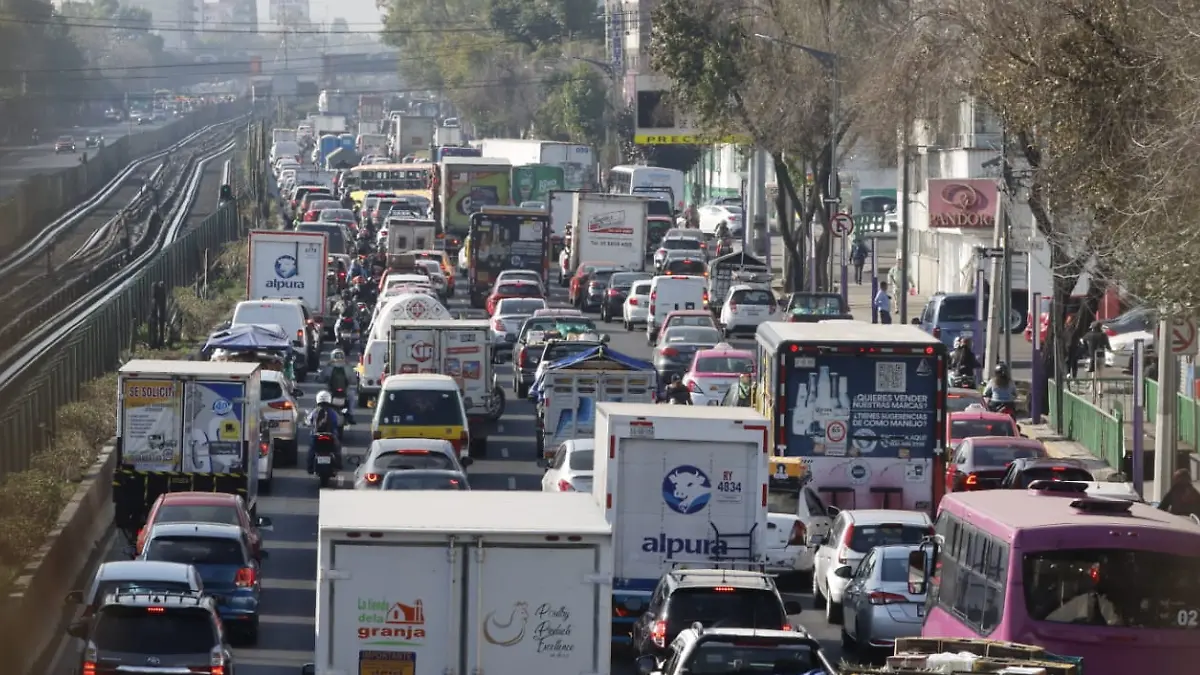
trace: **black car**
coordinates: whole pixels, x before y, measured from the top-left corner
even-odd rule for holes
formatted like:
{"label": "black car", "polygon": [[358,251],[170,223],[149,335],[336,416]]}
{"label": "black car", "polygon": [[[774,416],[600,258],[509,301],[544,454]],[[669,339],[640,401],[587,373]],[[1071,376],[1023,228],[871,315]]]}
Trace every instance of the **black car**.
{"label": "black car", "polygon": [[669,328],[661,334],[655,348],[653,359],[654,366],[659,375],[659,382],[665,386],[673,375],[681,375],[688,370],[697,351],[710,348],[722,342],[721,332],[714,328],[698,326],[675,326]]}
{"label": "black car", "polygon": [[92,130],[88,132],[85,138],[85,147],[91,148],[94,147],[101,147],[103,140],[101,132]]}
{"label": "black car", "polygon": [[[638,656],[666,657],[669,647],[679,632],[698,622],[707,628],[719,623],[721,628],[749,628],[790,630],[789,615],[801,613],[800,603],[792,601],[784,602],[771,576],[759,572],[717,569],[673,570],[661,578],[651,597],[649,609],[634,623],[631,633],[632,644]],[[614,605],[614,611],[624,610]]]}
{"label": "black car", "polygon": [[582,316],[561,316],[545,315],[531,317],[525,321],[513,346],[513,389],[519,398],[525,398],[533,381],[548,336],[556,335],[567,335],[573,333],[596,332],[595,323],[589,318]]}
{"label": "black car", "polygon": [[599,309],[602,321],[609,322],[615,317],[620,317],[623,313],[623,306],[630,290],[635,282],[652,279],[653,275],[642,272],[621,272],[612,274],[609,279],[607,289],[600,303]]}
{"label": "black car", "polygon": [[1017,458],[1010,463],[999,485],[999,489],[1026,489],[1035,481],[1069,481],[1092,482],[1096,480],[1081,460],[1067,458]]}
{"label": "black car", "polygon": [[213,597],[197,593],[158,592],[129,592],[109,595],[93,615],[70,624],[69,634],[84,641],[85,647],[80,657],[80,673],[114,673],[129,670],[160,670],[164,672],[208,672],[221,668],[227,673],[233,672],[233,657]]}

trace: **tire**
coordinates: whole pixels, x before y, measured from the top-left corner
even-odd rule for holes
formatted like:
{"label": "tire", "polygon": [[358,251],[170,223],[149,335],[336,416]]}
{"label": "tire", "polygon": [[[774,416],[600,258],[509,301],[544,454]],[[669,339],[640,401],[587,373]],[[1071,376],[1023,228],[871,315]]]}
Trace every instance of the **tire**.
{"label": "tire", "polygon": [[503,388],[499,386],[495,386],[491,393],[491,401],[499,401],[489,407],[488,418],[492,421],[497,421],[503,416],[506,406],[506,398]]}
{"label": "tire", "polygon": [[517,398],[522,399],[526,398],[528,394],[529,386],[522,383],[518,382],[515,388]]}
{"label": "tire", "polygon": [[257,618],[242,630],[241,636],[241,642],[246,646],[254,646],[258,643],[259,633],[259,622]]}
{"label": "tire", "polygon": [[607,323],[611,323],[611,318],[608,311],[607,306],[602,305],[600,312],[600,317],[602,322]]}
{"label": "tire", "polygon": [[815,568],[814,569],[812,583],[812,592],[814,608],[817,609],[822,609],[824,606],[826,601],[820,589],[818,578]]}
{"label": "tire", "polygon": [[1026,326],[1026,314],[1017,310],[1016,308],[1011,308],[1008,322],[1009,326],[1009,331],[1012,333],[1019,333],[1023,332]]}
{"label": "tire", "polygon": [[827,600],[825,606],[825,614],[827,623],[831,625],[840,625],[843,620],[843,607],[841,603],[836,603],[830,600]]}
{"label": "tire", "polygon": [[319,488],[324,489],[330,487],[332,480],[332,474],[327,474],[325,475],[318,475]]}
{"label": "tire", "polygon": [[623,321],[623,327],[627,332],[632,331],[632,326],[630,322],[628,321]]}
{"label": "tire", "polygon": [[851,655],[857,653],[857,644],[854,638],[849,635],[844,626],[840,629],[841,646],[843,655]]}

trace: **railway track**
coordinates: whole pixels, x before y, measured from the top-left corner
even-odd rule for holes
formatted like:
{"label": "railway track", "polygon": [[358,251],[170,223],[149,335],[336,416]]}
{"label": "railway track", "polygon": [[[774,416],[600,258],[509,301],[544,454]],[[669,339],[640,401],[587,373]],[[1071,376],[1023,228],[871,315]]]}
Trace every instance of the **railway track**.
{"label": "railway track", "polygon": [[0,262],[0,306],[8,309],[8,323],[0,332],[1,344],[10,344],[34,328],[47,302],[53,300],[58,290],[73,286],[82,276],[95,276],[98,264],[124,249],[132,251],[156,224],[150,218],[155,211],[170,207],[192,178],[187,169],[199,159],[211,156],[214,149],[228,147],[222,155],[233,149],[234,119],[199,130],[165,151],[147,156],[132,163],[93,197],[46,228],[43,234]]}

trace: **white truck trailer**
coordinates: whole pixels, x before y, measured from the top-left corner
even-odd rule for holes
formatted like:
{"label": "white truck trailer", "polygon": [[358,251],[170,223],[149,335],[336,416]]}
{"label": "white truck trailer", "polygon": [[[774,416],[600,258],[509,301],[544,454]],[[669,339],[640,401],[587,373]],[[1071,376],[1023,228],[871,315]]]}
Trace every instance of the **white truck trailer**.
{"label": "white truck trailer", "polygon": [[447,321],[397,321],[392,324],[389,345],[388,374],[441,373],[457,379],[463,395],[464,404],[472,429],[472,438],[486,438],[486,430],[482,428],[483,422],[498,420],[503,413],[505,402],[503,391],[494,380],[493,348],[487,320],[464,320]]}
{"label": "white truck trailer", "polygon": [[533,673],[610,674],[609,621],[612,572],[611,528],[590,495],[529,492],[491,492],[325,491],[319,505],[315,659],[303,672],[324,675],[362,673],[529,675]]}
{"label": "white truck trailer", "polygon": [[602,261],[614,263],[631,271],[642,271],[646,265],[647,241],[647,201],[640,196],[585,192],[575,192],[574,196],[570,245],[570,272],[574,272],[583,261]]}
{"label": "white truck trailer", "polygon": [[249,260],[247,268],[247,299],[254,300],[273,298],[300,298],[314,315],[323,315],[326,307],[326,277],[329,248],[328,235],[322,232],[306,232],[263,230],[254,230],[249,233]]}
{"label": "white truck trailer", "polygon": [[751,408],[674,406],[622,403],[601,403],[597,405],[593,494],[614,530],[613,607],[626,610],[612,615],[614,642],[628,642],[631,625],[649,604],[650,597],[661,576],[675,567],[763,568],[766,547],[769,432],[769,421]]}

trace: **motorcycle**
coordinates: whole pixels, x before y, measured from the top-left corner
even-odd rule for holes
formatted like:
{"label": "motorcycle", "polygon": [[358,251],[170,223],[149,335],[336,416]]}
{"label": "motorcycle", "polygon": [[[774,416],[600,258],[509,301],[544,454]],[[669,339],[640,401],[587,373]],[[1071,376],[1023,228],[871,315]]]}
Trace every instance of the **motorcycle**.
{"label": "motorcycle", "polygon": [[987,403],[988,411],[1002,413],[1014,418],[1016,417],[1016,412],[1015,403],[1010,401],[996,401],[992,400]]}
{"label": "motorcycle", "polygon": [[318,477],[320,488],[328,487],[339,468],[337,464],[336,439],[330,434],[322,433],[317,435],[315,445],[315,473]]}
{"label": "motorcycle", "polygon": [[950,387],[954,388],[975,389],[976,385],[974,374],[968,371],[959,371],[961,372],[952,373],[949,380]]}
{"label": "motorcycle", "polygon": [[347,354],[351,354],[359,344],[360,336],[357,323],[354,315],[350,314],[343,314],[339,319],[335,327],[335,337],[337,346]]}

